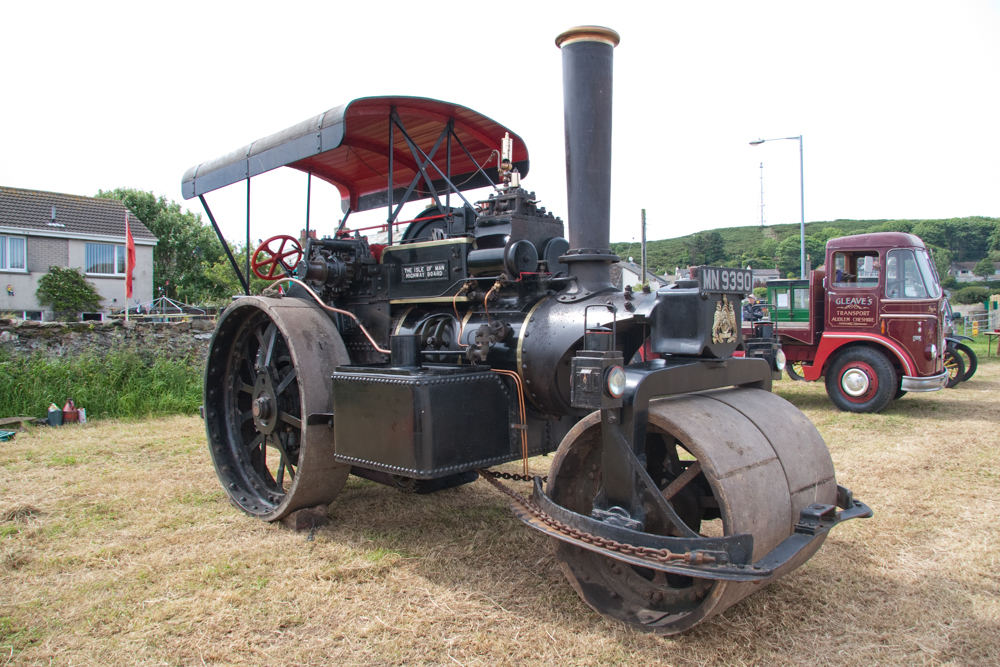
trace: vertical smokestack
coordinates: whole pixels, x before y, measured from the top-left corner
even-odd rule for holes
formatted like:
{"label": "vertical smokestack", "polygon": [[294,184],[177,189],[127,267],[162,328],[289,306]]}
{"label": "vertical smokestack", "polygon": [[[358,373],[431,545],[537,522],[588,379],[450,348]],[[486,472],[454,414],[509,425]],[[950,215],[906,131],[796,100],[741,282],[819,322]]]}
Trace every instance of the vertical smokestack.
{"label": "vertical smokestack", "polygon": [[563,260],[570,264],[570,271],[577,279],[574,289],[559,300],[573,301],[611,288],[610,264],[620,258],[610,253],[610,206],[612,113],[613,50],[620,40],[618,33],[610,29],[597,26],[580,26],[565,31],[556,38],[556,45],[562,50],[568,206],[569,241],[571,248]]}

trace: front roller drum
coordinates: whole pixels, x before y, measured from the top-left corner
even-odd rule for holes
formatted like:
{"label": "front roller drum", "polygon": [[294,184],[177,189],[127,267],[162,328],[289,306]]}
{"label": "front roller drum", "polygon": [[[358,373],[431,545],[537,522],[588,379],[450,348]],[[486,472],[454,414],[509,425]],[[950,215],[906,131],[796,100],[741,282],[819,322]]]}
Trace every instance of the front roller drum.
{"label": "front roller drum", "polygon": [[[753,562],[761,558],[793,533],[802,509],[813,503],[836,505],[837,489],[832,461],[823,440],[810,421],[797,408],[768,391],[741,388],[718,390],[651,401],[646,444],[647,470],[663,491],[697,461],[702,471],[679,489],[672,487],[670,503],[688,528],[707,536],[753,535]],[[677,575],[625,563],[612,557],[554,539],[555,553],[567,578],[584,600],[597,611],[647,632],[668,635],[683,632],[704,621],[805,562],[820,547],[826,536],[815,540],[766,579],[750,582],[720,581]],[[558,447],[549,476],[547,495],[557,504],[579,514],[590,515],[601,482],[602,446],[600,413],[594,413],[577,424]],[[678,535],[676,527],[650,516],[644,530],[661,535]]]}
{"label": "front roller drum", "polygon": [[297,509],[328,504],[338,496],[350,473],[350,467],[334,461],[333,399],[329,380],[335,367],[351,363],[338,331],[327,315],[306,301],[245,296],[225,310],[211,342],[205,378],[204,417],[214,467],[232,503],[249,514],[266,521],[279,520]]}

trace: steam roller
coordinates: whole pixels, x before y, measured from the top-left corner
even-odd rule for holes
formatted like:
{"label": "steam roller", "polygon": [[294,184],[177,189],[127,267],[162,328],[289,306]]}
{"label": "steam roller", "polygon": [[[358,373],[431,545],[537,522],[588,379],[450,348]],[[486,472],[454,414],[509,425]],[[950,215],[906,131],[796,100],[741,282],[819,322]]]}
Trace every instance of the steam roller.
{"label": "steam roller", "polygon": [[[584,25],[558,35],[563,62],[568,224],[543,207],[538,196],[521,185],[531,166],[525,142],[509,128],[464,106],[432,99],[396,96],[359,98],[187,171],[181,184],[186,198],[198,197],[219,232],[205,194],[280,166],[300,170],[339,189],[345,216],[322,237],[308,227],[299,236],[279,235],[260,244],[244,270],[229,256],[245,291],[219,317],[206,364],[203,414],[213,465],[233,505],[249,515],[271,522],[333,503],[351,474],[412,494],[458,488],[481,477],[505,494],[516,517],[549,538],[565,575],[584,601],[602,615],[664,636],[688,630],[797,567],[816,553],[834,525],[872,512],[839,484],[824,440],[801,411],[769,391],[783,368],[781,349],[742,337],[739,300],[753,288],[751,271],[730,267],[692,266],[692,277],[655,292],[614,285],[610,244],[612,58],[620,36],[608,28]],[[385,208],[387,220],[375,230],[346,226],[351,213]],[[555,452],[547,479],[528,473],[530,457]],[[261,296],[250,296],[248,272],[276,283]],[[403,204],[430,199],[416,219],[401,219]],[[491,467],[522,460],[523,474],[499,473]],[[470,202],[464,193],[486,187],[485,198]]]}

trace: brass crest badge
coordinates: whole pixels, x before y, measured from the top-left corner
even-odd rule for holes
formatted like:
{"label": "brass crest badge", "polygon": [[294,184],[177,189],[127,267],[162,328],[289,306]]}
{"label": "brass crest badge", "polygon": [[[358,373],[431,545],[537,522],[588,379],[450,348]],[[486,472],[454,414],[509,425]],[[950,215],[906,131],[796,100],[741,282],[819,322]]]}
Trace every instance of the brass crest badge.
{"label": "brass crest badge", "polygon": [[712,339],[712,343],[733,343],[737,341],[736,332],[737,323],[734,308],[731,302],[729,302],[727,295],[723,294],[722,299],[716,303],[716,309],[713,320]]}

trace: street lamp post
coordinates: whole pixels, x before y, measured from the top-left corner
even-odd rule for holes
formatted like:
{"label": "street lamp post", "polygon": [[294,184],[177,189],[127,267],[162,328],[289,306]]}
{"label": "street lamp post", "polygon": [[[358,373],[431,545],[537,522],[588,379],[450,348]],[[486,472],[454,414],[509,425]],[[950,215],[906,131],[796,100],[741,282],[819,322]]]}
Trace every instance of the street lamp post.
{"label": "street lamp post", "polygon": [[770,139],[760,139],[749,142],[753,147],[764,143],[768,141],[785,140],[798,140],[800,151],[800,202],[801,212],[800,235],[800,278],[806,278],[806,256],[804,234],[805,215],[804,214],[804,172],[803,149],[803,138],[801,134],[799,136]]}

